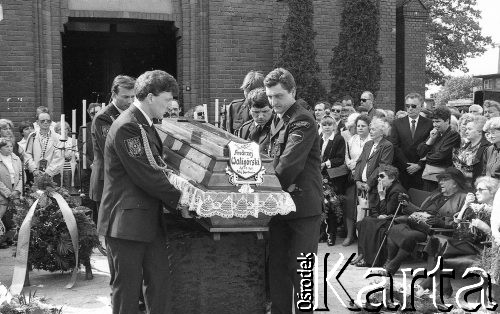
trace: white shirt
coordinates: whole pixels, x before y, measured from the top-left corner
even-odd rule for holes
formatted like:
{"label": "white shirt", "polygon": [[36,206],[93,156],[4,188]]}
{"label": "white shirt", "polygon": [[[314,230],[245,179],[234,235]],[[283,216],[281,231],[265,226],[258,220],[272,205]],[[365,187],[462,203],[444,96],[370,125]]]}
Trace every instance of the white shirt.
{"label": "white shirt", "polygon": [[[325,139],[323,135],[323,141],[321,153],[321,158],[323,159],[326,147],[327,147],[329,141],[334,139],[335,135],[336,135],[334,131],[329,137]],[[331,168],[331,165],[330,160],[327,160],[325,163],[325,164],[327,168]]]}
{"label": "white shirt", "polygon": [[[367,163],[364,168],[362,174],[362,178],[363,182],[366,182],[367,180],[367,167],[368,163]],[[370,152],[369,157],[375,152],[377,147],[379,143],[375,143],[375,141]]]}
{"label": "white shirt", "polygon": [[351,137],[351,138],[347,144],[348,146],[348,150],[346,150],[346,161],[349,161],[356,162],[361,154],[364,146],[367,141],[371,140],[371,138],[369,134],[364,140],[361,140],[360,135],[356,134]]}
{"label": "white shirt", "polygon": [[138,108],[145,117],[147,121],[149,126],[152,126],[153,125],[152,121],[149,116],[145,113],[141,107],[141,106],[140,102],[136,100],[135,102],[134,100],[134,105]]}
{"label": "white shirt", "polygon": [[15,181],[15,171],[11,155],[5,156],[2,154],[0,154],[1,159],[4,164],[7,168],[9,172],[11,178],[11,182],[14,183]]}
{"label": "white shirt", "polygon": [[420,116],[421,115],[417,116],[418,117],[414,119],[412,118],[411,118],[408,116],[410,128],[411,131],[412,122],[414,120],[415,122],[415,130],[416,130],[418,123],[418,121]]}

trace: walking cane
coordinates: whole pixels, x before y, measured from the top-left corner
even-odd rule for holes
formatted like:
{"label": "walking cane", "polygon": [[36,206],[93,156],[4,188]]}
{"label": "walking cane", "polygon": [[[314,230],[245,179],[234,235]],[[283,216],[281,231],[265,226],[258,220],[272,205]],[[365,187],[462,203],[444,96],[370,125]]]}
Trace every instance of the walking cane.
{"label": "walking cane", "polygon": [[400,198],[404,195],[404,199],[400,199],[398,206],[395,212],[387,229],[384,233],[384,237],[381,244],[380,245],[376,255],[372,263],[371,268],[373,268],[385,243],[386,239],[387,241],[387,236],[392,227],[397,216],[402,206],[404,201],[407,201],[407,195],[401,192],[399,196]]}

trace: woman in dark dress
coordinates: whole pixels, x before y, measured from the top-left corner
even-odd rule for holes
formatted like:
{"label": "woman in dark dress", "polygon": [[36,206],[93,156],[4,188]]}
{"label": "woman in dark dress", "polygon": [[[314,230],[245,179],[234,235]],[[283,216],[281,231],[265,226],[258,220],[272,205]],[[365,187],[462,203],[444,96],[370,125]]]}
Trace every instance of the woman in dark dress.
{"label": "woman in dark dress", "polygon": [[321,148],[321,166],[325,191],[330,191],[329,195],[325,194],[325,201],[324,205],[326,218],[322,224],[322,233],[327,235],[327,242],[329,246],[334,246],[336,238],[336,231],[338,222],[342,221],[341,213],[337,213],[336,209],[341,207],[339,195],[345,195],[345,189],[347,178],[347,174],[339,176],[331,177],[328,173],[328,169],[334,169],[343,165],[345,156],[345,141],[343,137],[337,129],[337,124],[331,116],[326,116],[321,119],[322,133],[320,142]]}
{"label": "woman in dark dress", "polygon": [[[453,215],[461,209],[465,201],[466,195],[466,180],[463,174],[457,169],[450,167],[437,176],[438,182],[440,189],[425,199],[420,208],[410,203],[404,204],[407,205],[402,213],[409,214],[416,211],[427,213],[426,224],[433,227],[451,229],[453,226]],[[387,247],[387,261],[384,267],[388,273],[393,274],[398,270],[403,261],[407,259],[415,248],[417,243],[427,240],[427,235],[425,232],[413,229],[408,223],[402,223],[393,226],[388,234]]]}
{"label": "woman in dark dress", "polygon": [[[382,243],[383,238],[392,218],[396,213],[398,207],[400,195],[406,193],[404,187],[399,183],[398,178],[399,174],[398,169],[393,166],[387,165],[379,167],[378,184],[377,188],[380,201],[374,210],[370,214],[370,216],[366,217],[361,221],[357,223],[358,235],[358,258],[354,260],[351,264],[361,267],[372,266],[378,250]],[[381,266],[377,261],[385,261],[385,245],[373,266]],[[403,214],[399,210],[398,215]]]}

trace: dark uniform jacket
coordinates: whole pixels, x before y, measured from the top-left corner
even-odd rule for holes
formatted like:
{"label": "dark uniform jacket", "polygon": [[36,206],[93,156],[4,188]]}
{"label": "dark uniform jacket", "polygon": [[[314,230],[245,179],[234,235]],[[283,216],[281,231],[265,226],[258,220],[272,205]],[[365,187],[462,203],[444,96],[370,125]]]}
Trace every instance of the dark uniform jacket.
{"label": "dark uniform jacket", "polygon": [[110,103],[96,114],[92,123],[91,129],[92,141],[94,160],[92,166],[89,191],[89,197],[93,200],[97,202],[101,200],[104,182],[104,148],[106,137],[112,123],[120,114],[117,108],[111,103]]}
{"label": "dark uniform jacket", "polygon": [[238,136],[243,139],[256,142],[259,146],[261,154],[268,155],[270,132],[271,125],[273,121],[273,116],[265,125],[261,127],[256,126],[254,120],[250,120],[244,123],[241,127],[237,132]]}
{"label": "dark uniform jacket", "polygon": [[483,165],[482,174],[488,176],[498,179],[500,179],[500,149],[495,145],[490,145],[485,151],[483,157]]}
{"label": "dark uniform jacket", "polygon": [[271,126],[269,155],[274,159],[273,163],[276,174],[284,191],[288,191],[291,186],[295,183],[295,190],[290,193],[296,206],[296,212],[283,217],[276,217],[276,219],[289,219],[313,216],[321,214],[322,202],[323,197],[320,168],[321,161],[320,156],[319,136],[313,115],[301,106],[295,103],[285,112],[276,126],[272,122]]}
{"label": "dark uniform jacket", "polygon": [[158,159],[162,157],[163,146],[154,126],[149,126],[146,118],[135,105],[131,105],[112,125],[107,136],[105,147],[105,174],[104,187],[98,220],[98,231],[100,235],[144,242],[152,242],[159,233],[163,231],[163,225],[162,202],[170,208],[176,208],[181,193],[171,185],[164,172],[153,168],[147,158],[139,125],[140,123],[147,133],[147,138],[154,158]]}
{"label": "dark uniform jacket", "polygon": [[421,156],[426,158],[426,164],[444,168],[452,166],[452,156],[453,148],[459,148],[461,143],[460,135],[449,127],[444,133],[439,135],[435,141],[433,145],[427,145],[425,141],[420,144],[417,149],[417,153]]}
{"label": "dark uniform jacket", "polygon": [[[85,125],[85,127],[81,126],[79,131],[78,138],[78,150],[80,154],[80,161],[84,162],[82,157],[85,153],[86,158],[86,168],[88,169],[92,169],[90,168],[93,162],[94,157],[93,159],[94,154],[93,150],[92,133],[91,134],[92,120]],[[85,152],[83,150],[83,135],[84,131],[86,135],[85,138]]]}
{"label": "dark uniform jacket", "polygon": [[358,160],[355,168],[354,177],[354,181],[362,181],[362,174],[365,167],[367,165],[366,177],[368,186],[373,189],[377,185],[378,181],[378,169],[380,165],[391,165],[393,161],[394,151],[392,143],[386,139],[382,138],[379,143],[370,157],[370,153],[374,144],[373,140],[368,141],[364,146],[361,154]]}
{"label": "dark uniform jacket", "polygon": [[234,135],[238,129],[242,126],[242,124],[251,119],[250,110],[246,99],[239,99],[232,101],[228,107],[228,111],[226,115],[226,130]]}
{"label": "dark uniform jacket", "polygon": [[396,165],[402,171],[406,172],[406,168],[408,167],[408,163],[418,163],[420,159],[425,156],[418,156],[417,149],[420,144],[426,141],[433,126],[432,120],[419,116],[418,121],[413,138],[411,133],[410,118],[405,117],[394,120],[391,130],[391,135],[390,139],[394,146],[394,157]]}

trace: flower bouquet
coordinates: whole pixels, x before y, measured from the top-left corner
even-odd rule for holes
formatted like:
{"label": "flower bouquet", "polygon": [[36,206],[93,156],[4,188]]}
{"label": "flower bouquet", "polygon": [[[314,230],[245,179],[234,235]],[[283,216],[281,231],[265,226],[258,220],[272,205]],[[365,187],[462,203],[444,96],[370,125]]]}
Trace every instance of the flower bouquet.
{"label": "flower bouquet", "polygon": [[23,294],[16,296],[11,295],[6,287],[0,283],[0,313],[5,314],[27,314],[31,313],[44,314],[58,314],[62,313],[62,308],[57,308],[47,303],[45,298],[36,296],[36,291],[27,295]]}
{"label": "flower bouquet", "polygon": [[[27,261],[33,268],[50,271],[50,272],[75,270],[83,263],[86,267],[87,279],[91,279],[90,257],[92,250],[100,245],[95,225],[90,216],[91,210],[76,203],[65,189],[56,187],[50,176],[46,175],[36,177],[33,187],[34,192],[17,202],[14,220],[19,227],[18,249],[17,254],[28,254]],[[28,252],[22,252],[22,242],[29,240]],[[75,247],[79,249],[75,253]]]}

